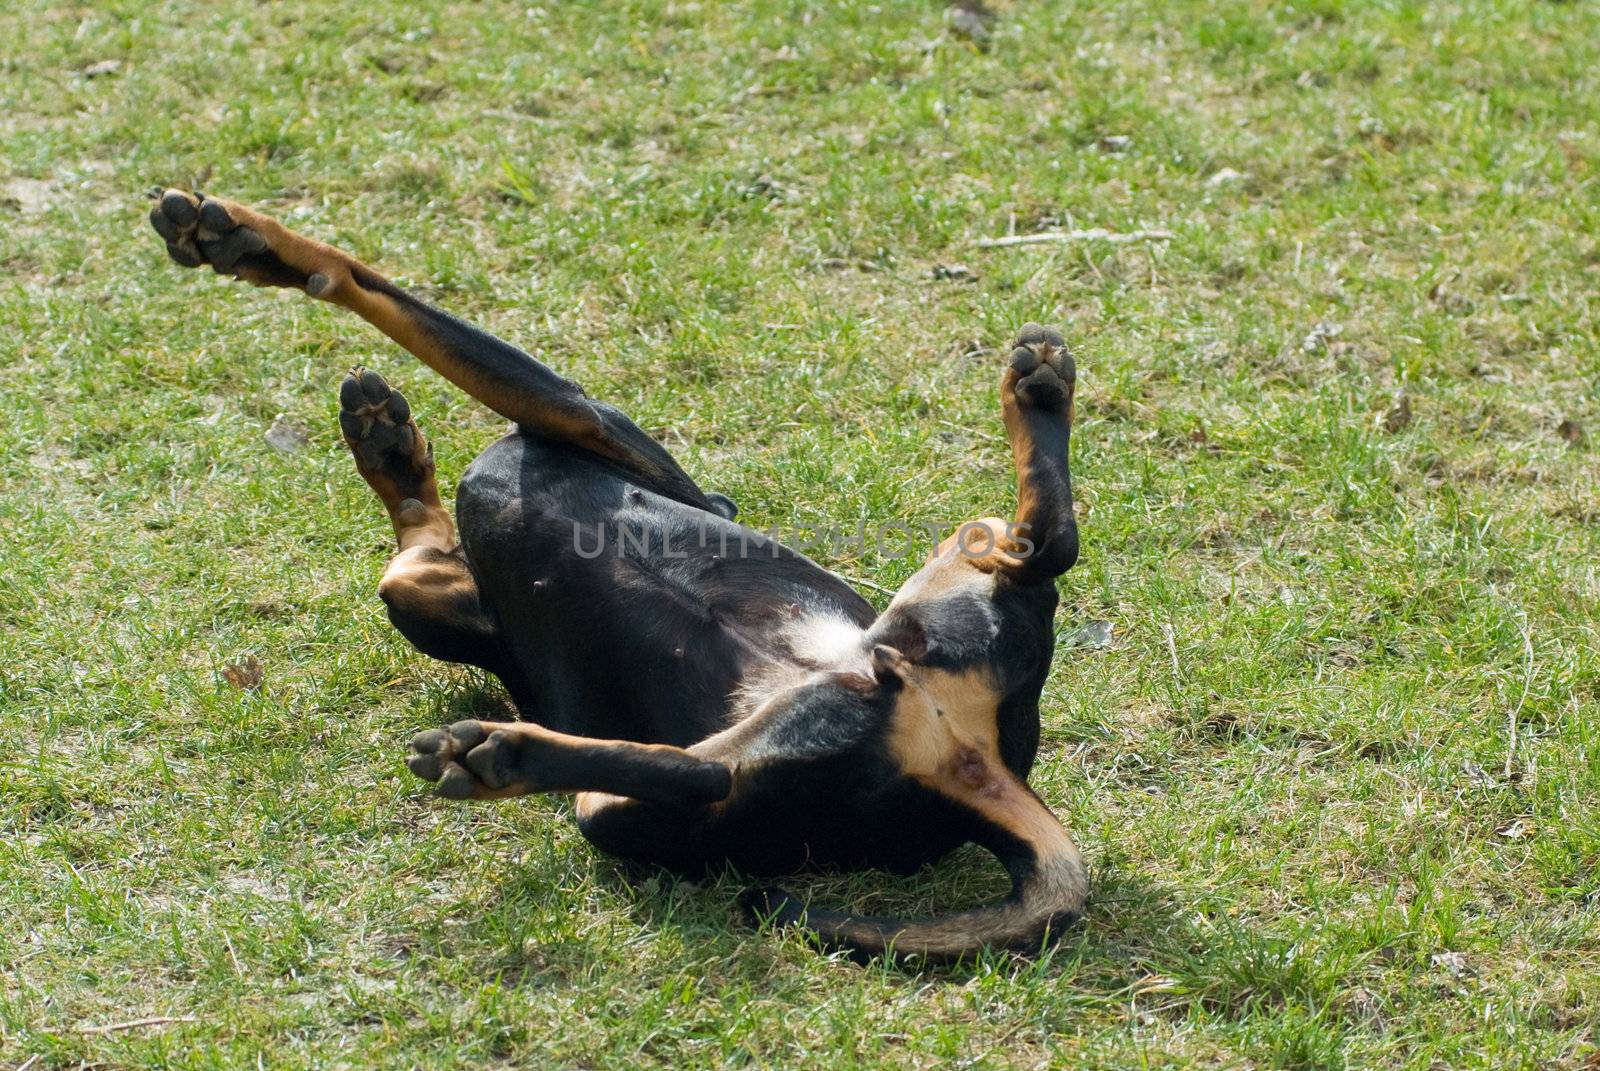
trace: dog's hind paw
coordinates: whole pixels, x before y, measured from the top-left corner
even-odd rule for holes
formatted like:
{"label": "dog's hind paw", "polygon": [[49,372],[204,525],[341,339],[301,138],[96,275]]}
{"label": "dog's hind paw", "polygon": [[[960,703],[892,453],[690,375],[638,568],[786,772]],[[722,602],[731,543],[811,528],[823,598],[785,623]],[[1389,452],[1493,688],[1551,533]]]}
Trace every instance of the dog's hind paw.
{"label": "dog's hind paw", "polygon": [[288,263],[274,246],[275,239],[296,238],[274,222],[246,208],[224,200],[176,189],[152,191],[156,203],[149,213],[149,222],[166,244],[170,258],[184,267],[211,266],[217,273],[230,275],[263,286],[285,286],[307,289],[312,273]]}
{"label": "dog's hind paw", "polygon": [[178,189],[157,189],[150,192],[156,203],[149,213],[150,224],[165,242],[170,258],[186,267],[212,266],[214,270],[260,286],[291,287],[323,300],[336,300],[360,266],[349,256],[323,243],[295,233],[268,216],[236,202]]}
{"label": "dog's hind paw", "polygon": [[357,367],[343,380],[339,392],[341,410],[339,416],[340,430],[356,461],[359,472],[392,510],[407,499],[420,501],[425,506],[438,506],[432,446],[415,426],[408,401],[377,372]]}

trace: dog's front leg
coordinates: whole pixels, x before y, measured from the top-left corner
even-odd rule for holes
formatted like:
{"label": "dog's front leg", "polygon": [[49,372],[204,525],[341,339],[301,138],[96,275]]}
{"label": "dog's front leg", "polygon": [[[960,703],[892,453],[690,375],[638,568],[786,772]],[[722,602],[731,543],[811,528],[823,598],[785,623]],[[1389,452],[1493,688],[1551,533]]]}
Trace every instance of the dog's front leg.
{"label": "dog's front leg", "polygon": [[1073,566],[1079,553],[1068,459],[1071,425],[1074,413],[1075,365],[1062,337],[1051,329],[1028,323],[1020,332],[1001,386],[1002,413],[1012,447],[1018,482],[1018,507],[1011,554],[1004,556],[999,567],[1020,581],[1032,583],[1050,581]]}
{"label": "dog's front leg", "polygon": [[564,734],[527,721],[505,723],[465,720],[443,729],[430,730],[413,737],[408,766],[416,775],[439,783],[439,793],[449,798],[487,800],[537,793],[596,791],[677,806],[687,806],[724,799],[731,789],[732,773],[723,763],[698,757],[681,748],[619,740],[603,740]]}
{"label": "dog's front leg", "polygon": [[653,801],[615,791],[584,791],[575,798],[579,829],[592,844],[609,854],[687,871],[736,856],[741,827],[758,781],[771,774],[771,763],[802,761],[808,756],[806,723],[814,716],[810,707],[793,702],[796,692],[780,693],[732,726],[689,747],[685,754],[729,771],[732,778],[726,797],[693,807]]}

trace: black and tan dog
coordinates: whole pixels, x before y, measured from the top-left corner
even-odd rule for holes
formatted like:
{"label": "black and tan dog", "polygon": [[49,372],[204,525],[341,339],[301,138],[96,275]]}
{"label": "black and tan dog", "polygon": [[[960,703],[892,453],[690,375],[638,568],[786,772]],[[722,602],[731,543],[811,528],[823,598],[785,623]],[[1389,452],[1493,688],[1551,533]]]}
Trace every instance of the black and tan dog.
{"label": "black and tan dog", "polygon": [[262,285],[294,288],[356,312],[436,371],[517,426],[470,465],[457,490],[458,537],[436,487],[432,452],[402,396],[375,373],[358,370],[340,386],[340,426],[360,471],[386,507],[399,544],[378,588],[394,624],[424,654],[484,668],[504,681],[525,722],[464,721],[414,738],[408,766],[449,798],[487,800],[541,792],[575,792],[579,828],[601,850],[686,871],[727,862],[766,875],[817,863],[908,871],[972,840],[996,854],[1014,881],[1003,903],[930,921],[875,919],[809,908],[775,888],[746,896],[755,913],[808,927],[832,946],[948,960],[987,946],[1034,950],[1078,916],[1086,896],[1085,868],[1070,836],[1026,784],[1040,737],[1039,699],[1052,656],[1056,580],[1078,556],[1067,458],[1075,368],[1059,334],[1030,324],[1021,330],[999,390],[1020,484],[1016,524],[988,517],[947,538],[880,615],[839,577],[734,523],[732,502],[701,490],[649,434],[520,350],[412,297],[354,258],[230,201],[168,189],[150,214],[173,259]]}

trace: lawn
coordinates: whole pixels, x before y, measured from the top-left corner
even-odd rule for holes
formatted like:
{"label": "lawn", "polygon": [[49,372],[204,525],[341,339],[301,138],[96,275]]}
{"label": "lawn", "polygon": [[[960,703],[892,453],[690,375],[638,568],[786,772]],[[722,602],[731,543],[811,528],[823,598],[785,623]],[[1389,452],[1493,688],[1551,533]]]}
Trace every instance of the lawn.
{"label": "lawn", "polygon": [[[9,0],[0,12],[0,524],[0,1067],[801,1068],[929,1067],[1597,1068],[1600,1030],[1600,8],[1588,2],[1005,3],[983,17],[925,2],[305,3]],[[1030,318],[1062,326],[1080,371],[1074,452],[1084,556],[1066,577],[1035,787],[1076,834],[1093,871],[1092,909],[1049,954],[918,971],[821,957],[798,936],[756,932],[735,910],[738,874],[691,883],[631,872],[587,847],[560,797],[468,806],[435,799],[402,765],[408,735],[502,702],[493,680],[416,655],[390,627],[374,594],[391,536],[337,436],[335,386],[348,365],[376,367],[407,392],[449,481],[503,428],[499,420],[340,309],[179,270],[146,227],[148,187],[195,182],[353,250],[432,301],[489,326],[634,415],[756,527],[961,520],[1011,508],[1013,481],[995,394],[1008,336]],[[917,876],[811,875],[793,885],[829,904],[921,914],[986,901],[1004,887],[991,859],[970,848]],[[918,562],[845,543],[821,559],[883,600]],[[986,237],[1091,228],[1168,236],[982,248]],[[1106,620],[1110,646],[1072,641]]]}

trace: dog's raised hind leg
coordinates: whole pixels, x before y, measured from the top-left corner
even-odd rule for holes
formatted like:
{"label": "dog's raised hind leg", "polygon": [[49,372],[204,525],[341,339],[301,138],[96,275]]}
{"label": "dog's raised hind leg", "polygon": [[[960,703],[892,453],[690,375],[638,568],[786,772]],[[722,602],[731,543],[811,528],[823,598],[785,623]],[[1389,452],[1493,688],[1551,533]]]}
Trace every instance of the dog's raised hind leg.
{"label": "dog's raised hind leg", "polygon": [[456,547],[453,525],[437,489],[432,446],[415,425],[408,401],[378,373],[358,367],[340,385],[340,431],[355,460],[357,469],[382,502],[390,518],[400,551],[424,546],[446,551]]}
{"label": "dog's raised hind leg", "polygon": [[1075,362],[1062,336],[1053,329],[1030,323],[1022,328],[1013,348],[1011,364],[1003,376],[1000,390],[1003,417],[1012,448],[1018,485],[1015,533],[1023,540],[994,556],[997,567],[1023,583],[1048,583],[1073,566],[1079,552],[1068,457],[1076,382]]}
{"label": "dog's raised hind leg", "polygon": [[293,288],[357,313],[455,385],[531,434],[576,445],[618,465],[651,490],[678,501],[727,516],[732,514],[726,499],[707,497],[664,448],[613,406],[590,399],[583,390],[524,351],[409,294],[348,253],[292,231],[270,217],[232,201],[171,189],[161,192],[149,217],[173,260],[190,268],[208,264],[216,271],[262,286]]}
{"label": "dog's raised hind leg", "polygon": [[386,507],[399,549],[386,568],[378,589],[392,622],[421,652],[442,660],[475,665],[498,673],[502,663],[495,625],[481,605],[478,589],[455,538],[454,527],[437,489],[432,447],[417,427],[406,399],[376,372],[357,368],[341,383],[339,424],[358,471]]}

